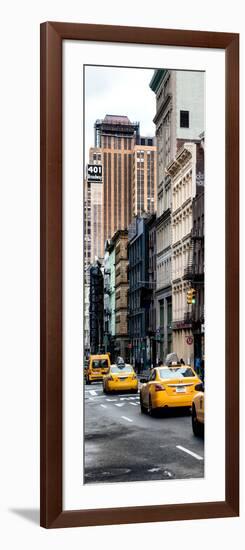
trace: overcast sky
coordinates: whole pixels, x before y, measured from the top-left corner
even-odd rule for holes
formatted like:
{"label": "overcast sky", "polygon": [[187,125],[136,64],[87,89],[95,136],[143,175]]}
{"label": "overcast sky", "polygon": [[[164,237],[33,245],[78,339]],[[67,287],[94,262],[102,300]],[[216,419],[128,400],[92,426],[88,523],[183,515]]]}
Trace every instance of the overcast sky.
{"label": "overcast sky", "polygon": [[88,160],[88,151],[91,146],[94,146],[94,123],[96,119],[103,119],[106,114],[125,115],[133,122],[137,121],[140,122],[140,134],[143,136],[155,136],[155,126],[152,121],[156,111],[155,106],[155,95],[149,86],[153,73],[153,69],[146,69],[90,66],[85,68],[85,153],[86,163]]}

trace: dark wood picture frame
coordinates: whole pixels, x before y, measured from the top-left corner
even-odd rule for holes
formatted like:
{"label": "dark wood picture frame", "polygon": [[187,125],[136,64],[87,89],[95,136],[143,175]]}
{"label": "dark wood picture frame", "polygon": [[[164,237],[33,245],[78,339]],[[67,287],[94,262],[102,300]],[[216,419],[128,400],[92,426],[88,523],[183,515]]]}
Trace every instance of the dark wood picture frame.
{"label": "dark wood picture frame", "polygon": [[[239,38],[238,34],[165,29],[48,22],[41,24],[41,526],[48,528],[179,520],[239,516]],[[226,182],[225,186],[226,200],[226,354],[225,377],[226,381],[225,454],[226,494],[224,502],[210,502],[106,509],[62,511],[62,43],[64,39],[176,46],[190,48],[216,48],[225,50],[226,66],[226,116]]]}

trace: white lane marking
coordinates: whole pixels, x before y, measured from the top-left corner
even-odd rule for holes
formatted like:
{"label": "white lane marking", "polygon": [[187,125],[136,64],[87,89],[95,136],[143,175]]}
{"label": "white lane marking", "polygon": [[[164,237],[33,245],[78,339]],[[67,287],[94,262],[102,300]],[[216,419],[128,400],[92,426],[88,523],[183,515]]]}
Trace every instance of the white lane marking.
{"label": "white lane marking", "polygon": [[122,401],[125,400],[133,400],[137,399],[137,396],[129,396],[131,397],[127,396],[129,397],[122,397],[118,398]]}
{"label": "white lane marking", "polygon": [[109,402],[116,402],[116,399],[111,399],[107,398],[106,401]]}
{"label": "white lane marking", "polygon": [[115,406],[120,407],[124,406],[124,403],[116,403]]}
{"label": "white lane marking", "polygon": [[120,401],[123,401],[131,399],[128,397],[120,397],[120,399],[119,397]]}
{"label": "white lane marking", "polygon": [[92,400],[99,399],[106,399],[106,401],[114,401],[114,402],[118,400],[118,399],[122,401],[124,400],[128,401],[130,398],[130,400],[139,401],[139,397],[133,397],[123,398],[117,397],[114,399],[105,398],[105,394],[102,392],[93,396],[93,398],[90,398],[89,395],[90,390],[89,392],[85,392],[85,399],[94,399]]}
{"label": "white lane marking", "polygon": [[[99,399],[104,398],[104,395],[102,394],[100,395],[93,396],[92,400],[93,399],[94,400],[95,399]],[[90,398],[86,395],[85,394],[85,399],[89,399]]]}
{"label": "white lane marking", "polygon": [[199,455],[179,445],[176,446],[176,447],[181,450],[192,456],[198,460],[204,460],[203,457],[202,457]]}
{"label": "white lane marking", "polygon": [[94,390],[89,390],[90,395],[97,396],[97,392]]}
{"label": "white lane marking", "polygon": [[127,417],[124,416],[120,417],[128,421],[129,422],[133,422],[133,420]]}
{"label": "white lane marking", "polygon": [[128,403],[134,406],[138,407],[138,403],[129,402],[131,403]]}
{"label": "white lane marking", "polygon": [[103,408],[107,408],[107,405],[101,404],[99,405]]}

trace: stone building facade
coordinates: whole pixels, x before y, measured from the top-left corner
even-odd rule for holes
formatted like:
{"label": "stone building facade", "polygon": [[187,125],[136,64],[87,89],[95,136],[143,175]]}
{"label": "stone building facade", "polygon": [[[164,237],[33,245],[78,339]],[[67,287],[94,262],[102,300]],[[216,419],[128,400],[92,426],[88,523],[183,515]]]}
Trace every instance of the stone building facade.
{"label": "stone building facade", "polygon": [[200,147],[199,143],[186,142],[178,151],[173,161],[171,161],[167,167],[167,172],[171,179],[172,197],[172,316],[173,348],[179,357],[189,364],[194,364],[194,341],[192,327],[192,305],[187,303],[187,293],[188,289],[192,288],[192,279],[189,270],[193,263],[193,201],[196,195],[196,183],[197,151]]}
{"label": "stone building facade", "polygon": [[170,351],[175,351],[172,340],[172,231],[171,227],[172,221],[172,188],[169,175],[165,169],[175,157],[177,151],[183,141],[197,139],[204,128],[204,73],[191,71],[174,71],[163,69],[156,70],[150,83],[150,87],[156,96],[156,113],[154,120],[156,127],[157,151],[157,209],[156,232],[157,256],[157,280],[155,297],[156,301],[156,318],[158,338],[157,359],[163,360]]}

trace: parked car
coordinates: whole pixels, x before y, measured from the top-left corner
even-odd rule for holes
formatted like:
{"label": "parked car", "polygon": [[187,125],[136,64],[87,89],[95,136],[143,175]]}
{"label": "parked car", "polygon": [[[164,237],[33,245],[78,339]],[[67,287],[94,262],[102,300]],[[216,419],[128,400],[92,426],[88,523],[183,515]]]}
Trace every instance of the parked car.
{"label": "parked car", "polygon": [[173,367],[164,366],[153,368],[148,379],[149,380],[141,379],[142,385],[140,389],[140,403],[142,412],[147,412],[152,416],[157,410],[161,410],[165,408],[184,407],[191,408],[193,399],[197,392],[194,387],[201,381],[190,366],[178,365]]}
{"label": "parked car", "polygon": [[205,384],[201,383],[195,386],[195,389],[197,392],[193,400],[192,407],[192,427],[194,435],[197,436],[203,435],[204,431],[204,385]]}
{"label": "parked car", "polygon": [[111,365],[108,370],[107,374],[103,378],[103,387],[104,393],[107,393],[117,391],[131,391],[137,394],[138,390],[138,381],[137,376],[133,368],[130,364],[126,363],[122,360],[116,363]]}
{"label": "parked car", "polygon": [[90,355],[88,366],[86,372],[86,384],[89,384],[94,381],[98,381],[102,380],[104,375],[107,373],[108,369],[110,366],[110,358],[108,354],[99,354],[97,355]]}

